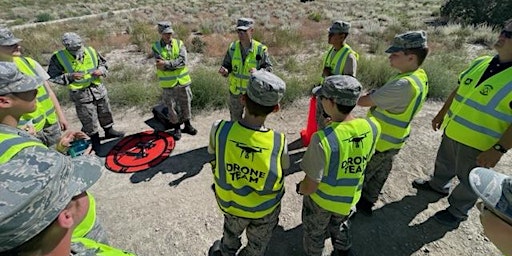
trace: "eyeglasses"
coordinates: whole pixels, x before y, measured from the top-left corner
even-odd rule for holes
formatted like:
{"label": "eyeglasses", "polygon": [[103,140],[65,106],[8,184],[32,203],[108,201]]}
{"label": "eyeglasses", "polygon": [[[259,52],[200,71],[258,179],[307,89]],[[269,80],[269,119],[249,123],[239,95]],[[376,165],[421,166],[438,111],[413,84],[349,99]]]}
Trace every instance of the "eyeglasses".
{"label": "eyeglasses", "polygon": [[242,34],[247,32],[247,30],[238,29],[237,32],[238,33]]}
{"label": "eyeglasses", "polygon": [[502,30],[500,34],[501,35],[502,35],[507,38],[510,39],[512,38],[512,31],[510,31]]}

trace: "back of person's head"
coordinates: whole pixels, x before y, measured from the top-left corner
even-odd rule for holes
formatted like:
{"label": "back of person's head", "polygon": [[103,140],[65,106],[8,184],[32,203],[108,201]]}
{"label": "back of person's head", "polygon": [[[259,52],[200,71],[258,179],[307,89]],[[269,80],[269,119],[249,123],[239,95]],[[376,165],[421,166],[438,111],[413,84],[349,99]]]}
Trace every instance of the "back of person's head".
{"label": "back of person's head", "polygon": [[83,41],[81,37],[77,34],[73,32],[67,32],[63,34],[62,39],[62,43],[67,50],[71,52],[75,52],[80,50],[83,46]]}
{"label": "back of person's head", "polygon": [[336,103],[338,111],[344,114],[349,114],[353,110],[356,105],[361,93],[362,87],[359,81],[355,78],[351,76],[345,75],[333,75],[325,78],[323,84],[320,86],[315,87],[312,91],[314,95],[332,100]]}
{"label": "back of person's head", "polygon": [[251,75],[247,89],[245,100],[246,104],[246,108],[249,113],[255,116],[266,116],[275,110],[283,97],[286,89],[286,84],[281,78],[265,70],[257,70],[251,74]]}
{"label": "back of person's head", "polygon": [[509,238],[512,237],[512,177],[487,168],[477,167],[472,170],[469,175],[469,181],[472,188],[482,201],[483,207],[481,215],[481,220],[485,233],[492,242],[506,255],[512,255],[512,245]]}
{"label": "back of person's head", "polygon": [[407,55],[413,54],[417,56],[417,65],[420,66],[422,65],[429,51],[427,43],[427,35],[425,31],[420,30],[418,31],[411,31],[401,34],[399,34],[394,37],[392,45],[384,52],[388,53],[392,53],[402,51]]}
{"label": "back of person's head", "polygon": [[72,158],[64,156],[55,151],[48,150],[41,148],[34,148],[30,157],[16,157],[4,164],[0,165],[0,223],[0,255],[16,255],[20,253],[29,254],[34,251],[42,250],[42,246],[57,246],[50,243],[59,237],[46,237],[57,233],[50,230],[61,212],[69,205],[73,198],[81,194],[100,178],[102,166],[99,159],[94,156],[83,156]]}

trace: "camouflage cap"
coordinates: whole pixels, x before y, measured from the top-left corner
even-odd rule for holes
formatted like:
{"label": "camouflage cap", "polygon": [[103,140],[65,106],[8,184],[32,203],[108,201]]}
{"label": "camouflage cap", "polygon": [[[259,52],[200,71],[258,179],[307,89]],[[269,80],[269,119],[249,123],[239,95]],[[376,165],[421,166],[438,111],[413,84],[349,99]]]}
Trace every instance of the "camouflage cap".
{"label": "camouflage cap", "polygon": [[337,103],[341,105],[348,106],[355,106],[359,98],[362,88],[360,82],[355,78],[351,76],[345,75],[333,75],[325,78],[324,83],[320,86],[315,87],[312,91],[314,95],[321,96],[333,100]]}
{"label": "camouflage cap", "polygon": [[19,71],[17,67],[14,63],[10,62],[0,62],[0,95],[5,95],[10,93],[25,92],[33,90],[38,88],[43,82],[41,78],[37,76],[28,76]]}
{"label": "camouflage cap", "polygon": [[30,157],[17,157],[0,166],[0,252],[13,249],[23,244],[38,234],[51,224],[72,199],[75,196],[83,192],[100,178],[102,166],[99,159],[94,156],[81,156],[74,158],[69,158],[54,151],[46,150],[37,150]]}
{"label": "camouflage cap", "polygon": [[167,33],[173,34],[174,32],[173,28],[172,30],[172,26],[171,22],[165,21],[160,21],[162,22],[158,22],[157,27],[158,25],[158,32],[161,34],[169,34]]}
{"label": "camouflage cap", "polygon": [[66,49],[70,50],[75,51],[79,49],[83,46],[83,41],[81,37],[77,34],[73,32],[66,32],[68,33],[64,33],[62,37],[62,43],[65,47]]}
{"label": "camouflage cap", "polygon": [[427,48],[427,35],[425,31],[419,30],[421,31],[411,31],[401,34],[395,36],[392,45],[384,52],[388,53],[392,53],[408,49],[421,48]]}
{"label": "camouflage cap", "polygon": [[351,25],[350,23],[344,21],[338,20],[339,21],[334,21],[332,25],[328,28],[328,33],[338,34],[343,33],[347,33],[348,35]]}
{"label": "camouflage cap", "polygon": [[237,20],[237,24],[236,29],[243,30],[247,30],[254,27],[254,20],[250,18],[240,18]]}
{"label": "camouflage cap", "polygon": [[476,167],[470,173],[469,178],[469,182],[474,192],[483,200],[484,204],[487,208],[507,222],[512,226],[512,177],[497,172],[491,169]]}
{"label": "camouflage cap", "polygon": [[16,44],[22,41],[21,39],[14,37],[13,33],[7,28],[5,27],[0,27],[0,46],[11,46]]}
{"label": "camouflage cap", "polygon": [[251,74],[251,78],[247,87],[247,96],[253,101],[263,106],[274,106],[278,104],[283,97],[286,89],[286,85],[284,81],[276,75],[269,72],[265,70],[257,70]]}

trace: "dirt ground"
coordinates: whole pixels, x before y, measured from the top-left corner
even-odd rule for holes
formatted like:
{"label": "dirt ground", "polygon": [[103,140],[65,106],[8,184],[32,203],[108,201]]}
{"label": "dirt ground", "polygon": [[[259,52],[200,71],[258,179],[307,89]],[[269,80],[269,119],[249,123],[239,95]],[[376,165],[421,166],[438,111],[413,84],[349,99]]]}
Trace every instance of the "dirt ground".
{"label": "dirt ground", "polygon": [[[102,178],[90,190],[96,197],[99,217],[108,231],[112,245],[143,255],[206,255],[210,245],[222,235],[223,215],[217,206],[211,189],[212,179],[211,166],[207,163],[211,158],[206,149],[210,125],[219,118],[229,119],[228,110],[204,111],[193,118],[193,123],[200,132],[195,136],[184,135],[177,144],[170,157],[160,164],[148,170],[131,174],[118,174],[105,169]],[[427,102],[413,123],[413,131],[406,146],[400,152],[372,217],[356,215],[352,222],[353,246],[358,255],[379,255],[388,256],[411,255],[501,255],[484,235],[475,208],[470,213],[470,217],[455,230],[449,230],[435,222],[431,217],[437,211],[447,207],[447,200],[438,198],[426,192],[417,191],[409,185],[416,177],[426,177],[432,172],[435,155],[442,133],[431,131],[430,121],[441,106],[440,102]],[[298,166],[305,149],[291,150],[292,166],[286,173],[285,183],[286,193],[283,199],[279,225],[275,231],[266,255],[273,256],[301,255],[302,239],[301,210],[302,198],[294,192],[295,184],[304,177]],[[267,126],[285,133],[289,143],[299,138],[299,132],[306,120],[308,99],[301,99],[276,114],[269,116]],[[144,122],[152,117],[148,109],[143,116],[138,109],[116,110],[116,127],[131,134],[151,128]],[[506,154],[496,169],[510,174],[511,156]],[[81,128],[73,109],[66,109],[67,114],[75,130]],[[105,154],[117,141],[105,142],[100,153]],[[332,249],[327,239],[324,254],[328,255]],[[360,116],[364,115],[365,109],[357,108],[355,112]]]}

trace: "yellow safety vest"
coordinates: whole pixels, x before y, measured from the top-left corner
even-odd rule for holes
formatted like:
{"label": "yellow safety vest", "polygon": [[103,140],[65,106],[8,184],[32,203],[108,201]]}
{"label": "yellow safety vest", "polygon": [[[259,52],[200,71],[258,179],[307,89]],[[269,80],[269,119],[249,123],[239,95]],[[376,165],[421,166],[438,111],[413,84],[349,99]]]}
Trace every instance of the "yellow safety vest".
{"label": "yellow safety vest", "polygon": [[[324,62],[323,60],[324,67],[328,67],[331,69],[331,73],[334,75],[343,75],[343,73],[345,66],[347,60],[350,53],[354,55],[357,61],[359,57],[358,53],[353,50],[348,44],[343,44],[345,45],[332,56],[334,49],[335,48],[331,46],[329,50],[325,56],[324,57]],[[322,84],[324,79],[325,78],[322,78]]]}
{"label": "yellow safety vest", "polygon": [[[182,85],[186,85],[191,83],[191,78],[190,78],[188,69],[187,66],[173,70],[166,71],[157,69],[157,75],[159,79],[159,83],[162,88],[172,88],[178,84]],[[180,50],[183,44],[182,40],[172,39],[171,42],[171,49],[169,52],[166,48],[162,48],[160,41],[154,42],[152,46],[153,50],[157,52],[163,60],[172,60],[178,58]]]}
{"label": "yellow safety vest", "polygon": [[369,118],[365,119],[357,119],[345,122],[334,122],[330,124],[325,128],[317,132],[325,155],[325,165],[322,180],[319,184],[317,191],[310,195],[311,199],[323,209],[342,215],[348,215],[351,209],[360,199],[364,178],[364,171],[374,152],[375,148],[375,144],[378,139],[380,132],[380,127],[374,118]]}
{"label": "yellow safety vest", "polygon": [[382,133],[376,147],[376,151],[383,152],[392,149],[398,149],[402,148],[406,140],[409,136],[411,128],[410,127],[411,122],[414,117],[421,109],[428,93],[428,77],[424,70],[420,68],[412,72],[400,74],[390,80],[398,80],[403,78],[408,80],[414,91],[413,98],[403,113],[393,113],[378,107],[372,108],[368,113],[369,117],[375,117],[381,125]]}
{"label": "yellow safety vest", "polygon": [[510,104],[512,101],[512,67],[495,74],[478,84],[479,80],[486,70],[493,57],[491,56],[487,56],[476,59],[459,77],[460,83],[455,96],[443,123],[444,132],[448,137],[465,145],[484,151],[490,148],[497,143],[504,133],[512,123],[512,116],[510,108]]}
{"label": "yellow safety vest", "polygon": [[98,69],[98,55],[96,51],[91,47],[85,47],[84,56],[82,62],[78,61],[70,54],[68,50],[64,49],[54,53],[56,56],[60,64],[63,66],[66,73],[81,72],[85,74],[81,80],[76,80],[72,83],[67,86],[71,90],[80,90],[88,87],[92,84],[99,85],[101,84],[101,77],[94,77],[90,74],[94,71]]}
{"label": "yellow safety vest", "polygon": [[241,46],[240,41],[232,42],[229,48],[230,56],[232,56],[231,64],[232,70],[229,75],[228,78],[230,85],[230,92],[234,95],[245,94],[247,86],[249,81],[250,75],[250,70],[254,68],[256,69],[260,69],[260,62],[263,53],[267,51],[267,47],[256,40],[252,40],[252,49],[248,53],[246,57],[244,62],[242,62]]}
{"label": "yellow safety vest", "polygon": [[33,146],[39,146],[45,148],[47,148],[42,142],[34,138],[20,136],[17,134],[0,132],[0,164],[3,164],[7,162],[19,152],[25,148]]}
{"label": "yellow safety vest", "polygon": [[[50,97],[45,85],[44,84],[39,87],[37,93],[36,108],[35,112],[23,114],[18,122],[18,127],[25,125],[27,122],[32,121],[34,128],[37,132],[41,131],[47,123],[51,125],[56,123],[58,120],[55,110],[54,105]],[[13,57],[14,62],[20,71],[25,74],[31,76],[37,76],[35,69],[36,64],[34,60],[30,58],[26,57],[17,57]]]}
{"label": "yellow safety vest", "polygon": [[285,138],[283,134],[270,130],[265,132],[252,130],[242,126],[237,122],[222,121],[216,132],[216,159],[217,163],[214,174],[216,198],[219,206],[222,211],[235,216],[253,219],[261,218],[269,214],[279,205],[284,192],[283,182],[284,178],[281,163],[281,157],[285,146]]}
{"label": "yellow safety vest", "polygon": [[71,241],[74,243],[81,243],[85,248],[89,249],[93,249],[95,250],[95,254],[93,255],[102,256],[136,256],[136,254],[135,254],[118,249],[95,241],[87,238],[81,237],[83,238],[77,238],[73,237]]}

